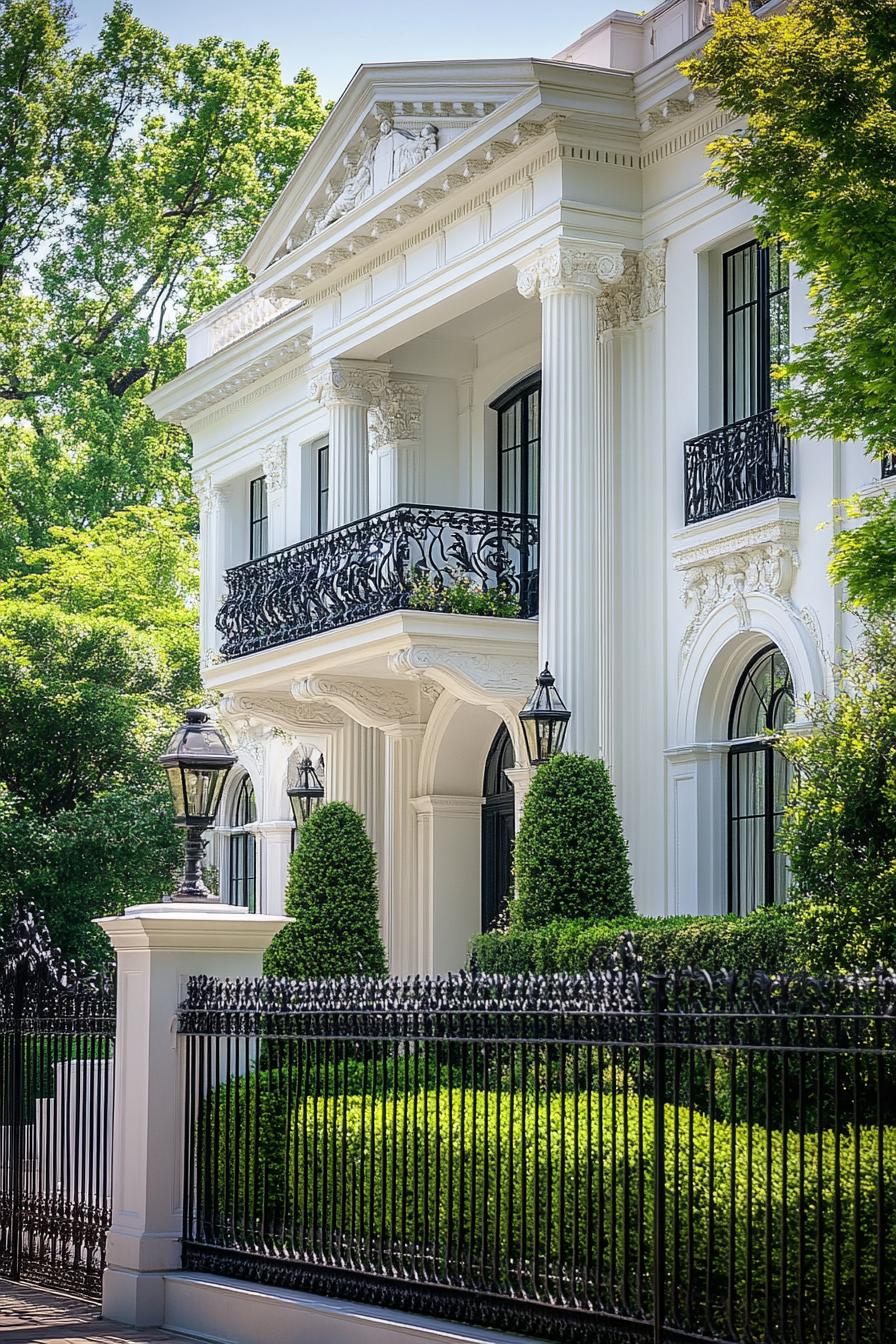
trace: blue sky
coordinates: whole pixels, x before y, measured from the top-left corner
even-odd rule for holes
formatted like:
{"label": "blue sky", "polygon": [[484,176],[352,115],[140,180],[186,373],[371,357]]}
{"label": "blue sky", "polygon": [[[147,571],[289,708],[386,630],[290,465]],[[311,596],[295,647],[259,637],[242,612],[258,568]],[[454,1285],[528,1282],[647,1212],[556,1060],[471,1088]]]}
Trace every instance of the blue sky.
{"label": "blue sky", "polygon": [[[252,43],[267,39],[280,49],[288,76],[305,64],[314,71],[325,97],[337,97],[361,63],[426,59],[551,56],[615,6],[608,0],[571,0],[555,5],[536,4],[534,0],[406,0],[400,4],[385,0],[247,0],[134,0],[131,5],[143,21],[164,31],[173,41],[190,41],[211,33]],[[112,0],[75,0],[80,45],[90,45]]]}

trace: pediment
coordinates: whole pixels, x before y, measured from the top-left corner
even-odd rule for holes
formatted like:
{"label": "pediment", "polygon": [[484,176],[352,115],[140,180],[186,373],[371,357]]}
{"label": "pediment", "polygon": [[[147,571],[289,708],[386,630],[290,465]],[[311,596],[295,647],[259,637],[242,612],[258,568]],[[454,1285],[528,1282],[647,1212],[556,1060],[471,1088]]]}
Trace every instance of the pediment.
{"label": "pediment", "polygon": [[362,67],[329,116],[242,259],[256,276],[274,261],[346,219],[389,190],[398,179],[413,174],[470,129],[535,83],[531,62],[477,62],[461,65]]}

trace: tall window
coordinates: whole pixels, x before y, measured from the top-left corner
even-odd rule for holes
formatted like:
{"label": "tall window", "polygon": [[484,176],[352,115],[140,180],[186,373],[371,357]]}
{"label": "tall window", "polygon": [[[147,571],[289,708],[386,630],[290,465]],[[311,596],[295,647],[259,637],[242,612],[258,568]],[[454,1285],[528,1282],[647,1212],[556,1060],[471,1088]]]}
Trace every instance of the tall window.
{"label": "tall window", "polygon": [[268,548],[268,514],[266,478],[262,476],[251,480],[250,488],[250,559],[258,558],[267,554]]}
{"label": "tall window", "polygon": [[507,728],[502,725],[492,743],[486,760],[483,785],[481,882],[482,898],[482,927],[484,931],[494,926],[495,922],[506,907],[511,895],[514,830],[514,790],[504,771],[514,766],[513,746]]}
{"label": "tall window", "polygon": [[233,905],[246,907],[251,914],[256,912],[256,849],[255,836],[244,828],[256,820],[254,791],[248,775],[244,775],[239,784],[231,815],[231,825],[233,829],[230,836],[228,902]]}
{"label": "tall window", "polygon": [[[491,404],[498,417],[497,456],[497,489],[498,511],[503,514],[521,516],[523,545],[520,557],[521,597],[527,597],[524,586],[527,582],[534,591],[538,567],[537,546],[527,544],[528,519],[537,520],[539,511],[540,477],[541,379],[540,372],[522,382]],[[530,609],[533,603],[524,601],[524,609]]]}
{"label": "tall window", "polygon": [[789,349],[789,284],[788,267],[779,240],[765,247],[753,241],[723,254],[724,354],[724,422],[729,425],[774,407],[779,389],[771,376],[771,367],[787,360]]}
{"label": "tall window", "polygon": [[317,530],[319,534],[326,532],[329,527],[329,445],[325,444],[318,449],[317,458]]}
{"label": "tall window", "polygon": [[790,671],[780,650],[770,645],[754,656],[740,678],[732,706],[729,728],[729,910],[743,915],[758,907],[786,900],[789,876],[785,858],[775,847],[791,777],[791,767],[765,734],[782,730],[794,718],[794,691]]}

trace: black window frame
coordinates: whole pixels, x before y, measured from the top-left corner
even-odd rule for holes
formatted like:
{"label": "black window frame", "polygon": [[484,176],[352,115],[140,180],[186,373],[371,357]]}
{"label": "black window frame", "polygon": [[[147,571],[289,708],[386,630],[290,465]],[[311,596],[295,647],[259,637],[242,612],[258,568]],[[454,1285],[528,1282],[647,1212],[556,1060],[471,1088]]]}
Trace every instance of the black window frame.
{"label": "black window frame", "polygon": [[247,772],[240,780],[231,810],[231,822],[233,829],[229,837],[229,865],[227,899],[228,904],[246,909],[248,913],[256,913],[257,877],[257,848],[254,835],[245,828],[256,819],[254,788]]}
{"label": "black window frame", "polygon": [[[329,530],[329,442],[318,446],[316,457],[317,474],[316,478],[317,494],[317,535],[323,534]],[[325,480],[326,484],[321,483]]]}
{"label": "black window frame", "polygon": [[[538,562],[538,545],[529,546],[529,520],[538,523],[540,504],[541,452],[543,413],[542,392],[542,374],[539,370],[517,383],[489,404],[497,417],[496,456],[496,510],[499,515],[520,519],[520,589],[521,607],[524,612],[536,610]],[[520,509],[515,513],[503,506],[506,477],[505,457],[518,449],[520,453],[518,490]],[[504,444],[504,415],[517,402],[520,406],[520,443],[513,445]],[[538,436],[530,437],[525,427],[529,424],[531,402],[537,394]],[[534,510],[529,507],[531,480],[533,465],[533,444],[536,475],[537,504]]]}
{"label": "black window frame", "polygon": [[261,475],[249,481],[249,560],[261,558],[268,553],[268,500],[266,475]]}
{"label": "black window frame", "polygon": [[[739,423],[774,408],[777,401],[777,382],[771,376],[772,365],[782,362],[789,348],[789,269],[780,239],[765,245],[754,239],[722,253],[723,397],[723,422],[725,426]],[[742,393],[738,398],[737,368],[741,373]],[[738,265],[740,269],[739,300],[735,274]],[[750,298],[745,297],[747,276],[750,280]],[[739,339],[743,345],[742,351],[737,349]]]}
{"label": "black window frame", "polygon": [[[772,660],[771,695],[765,707],[765,728],[770,732],[780,732],[784,724],[776,721],[778,709],[785,695],[794,704],[794,691],[792,674],[782,651],[775,644],[766,644],[751,657],[742,672],[732,698],[728,724],[727,821],[728,865],[728,913],[746,914],[763,906],[783,903],[787,899],[788,887],[785,865],[776,863],[775,838],[784,807],[777,807],[777,769],[784,769],[786,780],[783,790],[785,797],[792,779],[792,770],[770,737],[736,737],[738,714],[748,687],[755,689],[761,706],[764,702],[756,687],[757,671],[766,660]],[[741,836],[745,823],[761,821],[763,841],[761,887],[746,893],[743,881]],[[741,805],[742,764],[752,756],[756,777],[761,777],[762,810],[746,813]],[[775,684],[775,659],[780,659],[786,674],[779,685]]]}

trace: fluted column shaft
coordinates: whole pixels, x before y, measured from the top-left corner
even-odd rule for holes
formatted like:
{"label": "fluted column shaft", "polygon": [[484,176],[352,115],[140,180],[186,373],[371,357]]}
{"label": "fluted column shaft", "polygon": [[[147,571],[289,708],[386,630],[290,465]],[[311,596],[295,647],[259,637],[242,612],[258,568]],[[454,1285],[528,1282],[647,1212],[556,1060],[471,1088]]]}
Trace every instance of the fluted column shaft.
{"label": "fluted column shaft", "polygon": [[381,877],[382,853],[383,740],[381,732],[375,728],[366,728],[347,716],[332,755],[332,762],[328,761],[328,792],[330,798],[348,803],[364,816],[367,832],[377,852],[378,868]]}
{"label": "fluted column shaft", "polygon": [[382,396],[386,386],[388,366],[363,361],[339,360],[332,363],[313,378],[310,390],[312,396],[324,402],[329,411],[329,521],[331,527],[339,527],[366,516],[369,512],[368,413],[373,400]]}
{"label": "fluted column shaft", "polygon": [[416,813],[412,801],[417,794],[420,751],[424,729],[423,724],[396,724],[385,729],[384,808],[383,921],[391,973],[399,975],[414,974],[420,969],[419,918],[417,895]]}
{"label": "fluted column shaft", "polygon": [[607,726],[600,688],[615,632],[608,616],[612,608],[613,580],[606,541],[615,503],[608,486],[599,426],[599,387],[597,341],[597,297],[603,284],[618,278],[622,268],[621,256],[596,247],[558,240],[520,269],[518,288],[526,297],[539,293],[542,304],[542,434],[539,579],[539,662],[548,662],[572,714],[566,748],[596,756],[602,753]]}
{"label": "fluted column shaft", "polygon": [[369,417],[371,460],[371,503],[374,511],[405,503],[423,503],[422,458],[422,412],[425,384],[390,378],[383,396],[372,406]]}

